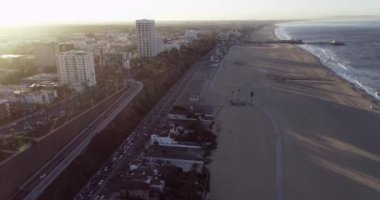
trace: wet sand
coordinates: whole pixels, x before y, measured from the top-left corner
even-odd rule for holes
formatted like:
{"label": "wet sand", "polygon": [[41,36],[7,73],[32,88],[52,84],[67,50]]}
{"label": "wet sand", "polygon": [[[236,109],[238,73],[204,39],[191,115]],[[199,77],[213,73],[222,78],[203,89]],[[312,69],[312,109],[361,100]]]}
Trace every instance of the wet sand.
{"label": "wet sand", "polygon": [[[224,59],[209,89],[204,90],[205,103],[219,107],[215,129],[218,135],[218,148],[213,154],[210,166],[211,176],[211,199],[216,200],[244,199],[331,200],[343,199],[348,200],[364,199],[369,200],[378,200],[380,195],[380,115],[370,109],[371,99],[363,97],[362,93],[321,65],[318,59],[294,45],[283,44],[279,45],[274,44],[270,45],[247,44],[233,47]],[[244,107],[234,107],[229,104],[229,99],[238,98],[250,102],[249,94],[252,90],[255,94],[252,105]],[[274,39],[273,26],[267,26],[253,36],[258,40]],[[239,95],[237,89],[241,90]]]}

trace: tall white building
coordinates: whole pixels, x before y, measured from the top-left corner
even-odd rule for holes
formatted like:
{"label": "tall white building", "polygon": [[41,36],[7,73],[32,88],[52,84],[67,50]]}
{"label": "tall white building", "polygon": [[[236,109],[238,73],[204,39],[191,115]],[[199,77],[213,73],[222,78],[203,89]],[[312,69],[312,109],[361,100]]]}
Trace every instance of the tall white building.
{"label": "tall white building", "polygon": [[59,81],[62,84],[68,85],[77,91],[83,90],[83,86],[87,85],[88,86],[92,86],[96,85],[95,67],[94,62],[94,57],[92,53],[80,51],[68,51],[57,55],[57,69]]}
{"label": "tall white building", "polygon": [[138,48],[139,56],[147,58],[155,56],[162,51],[162,39],[160,44],[159,38],[156,33],[155,24],[154,20],[143,19],[141,20],[136,20],[136,26],[138,42]]}

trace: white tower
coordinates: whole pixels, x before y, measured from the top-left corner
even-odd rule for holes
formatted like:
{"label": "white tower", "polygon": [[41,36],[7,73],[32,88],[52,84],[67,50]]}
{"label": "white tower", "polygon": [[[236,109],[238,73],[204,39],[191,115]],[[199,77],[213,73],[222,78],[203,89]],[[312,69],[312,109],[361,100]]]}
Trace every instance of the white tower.
{"label": "white tower", "polygon": [[141,20],[136,20],[136,27],[138,42],[138,48],[139,56],[142,57],[149,58],[155,56],[159,53],[160,49],[157,48],[157,40],[154,20],[151,20],[143,19]]}
{"label": "white tower", "polygon": [[92,53],[79,51],[68,51],[57,55],[57,69],[59,81],[62,84],[68,85],[74,89],[78,91],[82,90],[84,85],[91,86],[97,85],[96,84],[95,68],[94,61],[94,57]]}

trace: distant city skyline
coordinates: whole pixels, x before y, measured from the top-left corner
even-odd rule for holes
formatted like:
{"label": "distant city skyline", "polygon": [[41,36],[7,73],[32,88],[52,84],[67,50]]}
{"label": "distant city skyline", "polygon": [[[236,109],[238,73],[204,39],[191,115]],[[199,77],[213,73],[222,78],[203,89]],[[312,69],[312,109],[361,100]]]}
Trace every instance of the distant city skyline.
{"label": "distant city skyline", "polygon": [[290,19],[312,19],[328,17],[339,15],[380,15],[380,1],[368,0],[359,1],[355,0],[268,0],[264,1],[260,0],[238,0],[232,1],[210,0],[205,1],[197,0],[190,1],[180,0],[109,0],[105,1],[71,0],[62,1],[52,0],[5,0],[2,4],[2,11],[0,14],[0,26],[9,26],[60,23],[81,23],[86,22],[90,23],[99,22],[131,22],[137,19],[150,18],[160,21],[173,20],[247,20]]}

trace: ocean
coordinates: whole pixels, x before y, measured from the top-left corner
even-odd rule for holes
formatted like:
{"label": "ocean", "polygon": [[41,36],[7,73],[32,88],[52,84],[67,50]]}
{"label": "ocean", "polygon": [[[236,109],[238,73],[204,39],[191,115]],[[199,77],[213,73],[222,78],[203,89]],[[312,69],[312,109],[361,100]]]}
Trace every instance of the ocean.
{"label": "ocean", "polygon": [[278,24],[275,30],[276,36],[280,39],[289,39],[302,40],[305,42],[329,42],[335,40],[346,44],[342,46],[324,45],[309,45],[311,44],[300,45],[300,47],[313,54],[319,58],[324,65],[332,70],[337,74],[362,89],[375,98],[380,100],[380,21],[318,21],[309,21],[305,22],[297,22]]}

